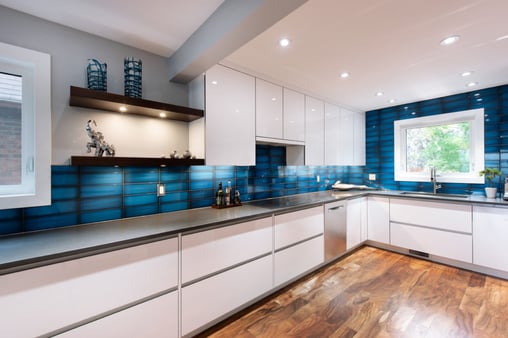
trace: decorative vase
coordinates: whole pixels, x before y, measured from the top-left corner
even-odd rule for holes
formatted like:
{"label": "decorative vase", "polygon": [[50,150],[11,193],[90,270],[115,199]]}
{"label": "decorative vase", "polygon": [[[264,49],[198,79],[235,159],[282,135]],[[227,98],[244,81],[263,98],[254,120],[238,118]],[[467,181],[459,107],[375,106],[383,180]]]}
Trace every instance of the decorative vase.
{"label": "decorative vase", "polygon": [[486,197],[489,199],[495,199],[496,197],[497,192],[497,188],[493,187],[486,187],[485,190]]}
{"label": "decorative vase", "polygon": [[96,59],[88,59],[87,72],[87,81],[88,89],[96,90],[101,91],[107,91],[107,63],[102,63]]}
{"label": "decorative vase", "polygon": [[124,60],[124,92],[125,96],[136,98],[142,98],[142,60],[131,57],[126,57]]}

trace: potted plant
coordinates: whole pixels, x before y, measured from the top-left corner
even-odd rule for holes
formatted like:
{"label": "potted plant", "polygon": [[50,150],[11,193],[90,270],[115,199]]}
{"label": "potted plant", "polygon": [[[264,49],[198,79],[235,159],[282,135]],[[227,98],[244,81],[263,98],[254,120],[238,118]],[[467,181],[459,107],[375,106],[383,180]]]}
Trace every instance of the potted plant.
{"label": "potted plant", "polygon": [[496,176],[501,176],[502,174],[500,170],[496,168],[485,168],[485,169],[479,172],[480,176],[485,176],[490,186],[485,188],[485,191],[487,198],[495,198],[497,193],[497,189],[498,188],[494,187],[493,180]]}

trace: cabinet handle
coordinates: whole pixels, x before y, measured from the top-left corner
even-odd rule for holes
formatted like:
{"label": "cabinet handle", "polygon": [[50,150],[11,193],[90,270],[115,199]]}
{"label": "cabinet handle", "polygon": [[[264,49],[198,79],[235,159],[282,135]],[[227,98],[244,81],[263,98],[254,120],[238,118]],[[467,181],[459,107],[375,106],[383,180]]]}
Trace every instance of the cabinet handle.
{"label": "cabinet handle", "polygon": [[338,205],[340,206],[333,207],[328,209],[328,211],[332,211],[337,210],[341,208],[344,208],[344,205]]}

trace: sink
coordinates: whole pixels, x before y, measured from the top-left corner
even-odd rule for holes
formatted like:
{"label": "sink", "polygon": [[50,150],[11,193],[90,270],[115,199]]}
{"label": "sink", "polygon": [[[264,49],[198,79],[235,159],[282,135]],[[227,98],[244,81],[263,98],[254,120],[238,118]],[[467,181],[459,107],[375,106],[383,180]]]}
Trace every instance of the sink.
{"label": "sink", "polygon": [[457,194],[439,193],[433,194],[435,193],[427,192],[408,191],[404,191],[399,194],[408,196],[425,197],[446,198],[468,198],[469,196],[470,195],[462,194]]}

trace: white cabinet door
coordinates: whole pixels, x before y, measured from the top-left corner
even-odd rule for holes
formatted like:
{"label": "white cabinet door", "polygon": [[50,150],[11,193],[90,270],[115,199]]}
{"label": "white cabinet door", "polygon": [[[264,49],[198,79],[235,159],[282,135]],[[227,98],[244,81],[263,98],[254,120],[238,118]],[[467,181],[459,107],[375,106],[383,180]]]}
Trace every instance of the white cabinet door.
{"label": "white cabinet door", "polygon": [[182,288],[181,295],[182,334],[186,335],[223,316],[270,290],[272,288],[273,268],[273,257],[270,255],[219,274]]}
{"label": "white cabinet door", "polygon": [[365,165],[366,161],[366,151],[365,146],[366,142],[365,137],[366,139],[365,122],[365,112],[359,112],[355,113],[354,120],[354,160],[353,165]]}
{"label": "white cabinet door", "polygon": [[282,87],[257,78],[256,79],[256,136],[280,139],[283,139],[283,134]]}
{"label": "white cabinet door", "polygon": [[276,252],[274,261],[275,281],[275,287],[290,280],[306,272],[324,262],[324,236],[319,236],[291,247]]}
{"label": "white cabinet door", "polygon": [[76,338],[103,337],[113,338],[136,337],[156,338],[161,337],[178,337],[178,291],[172,292],[100,319],[66,332],[55,337]]}
{"label": "white cabinet door", "polygon": [[483,206],[474,206],[473,211],[473,263],[479,265],[504,271],[508,271],[508,256],[507,252],[508,234],[508,209],[504,208],[498,208]]}
{"label": "white cabinet door", "polygon": [[305,141],[305,95],[289,89],[285,88],[283,90],[283,108],[284,130],[283,136],[285,140],[298,141]]}
{"label": "white cabinet door", "polygon": [[290,245],[317,235],[323,234],[324,230],[324,219],[323,206],[316,207],[307,209],[275,216],[275,240],[275,250]]}
{"label": "white cabinet door", "polygon": [[347,200],[347,237],[346,242],[348,250],[358,245],[366,240],[367,210],[367,205],[366,198],[357,198],[359,199]]}
{"label": "white cabinet door", "polygon": [[192,234],[182,236],[182,283],[184,284],[190,281],[201,278],[207,275],[230,267],[268,253],[272,252],[273,233],[272,226],[272,217],[260,219]]}
{"label": "white cabinet door", "polygon": [[368,239],[374,241],[382,243],[389,244],[390,242],[390,203],[388,198],[380,197],[368,197]]}
{"label": "white cabinet door", "polygon": [[206,130],[205,141],[206,165],[255,165],[255,78],[245,74],[222,66],[216,65],[206,72],[205,125]]}
{"label": "white cabinet door", "polygon": [[341,109],[340,115],[339,134],[339,140],[337,146],[339,154],[339,163],[342,165],[354,165],[354,155],[355,151],[354,147],[355,133],[354,123],[355,121],[355,113],[351,111],[345,109]]}
{"label": "white cabinet door", "polygon": [[324,165],[324,102],[315,98],[307,96],[305,98],[305,165]]}
{"label": "white cabinet door", "polygon": [[325,165],[341,165],[340,161],[341,157],[340,152],[343,145],[341,145],[341,113],[339,107],[325,102],[324,111],[325,120],[324,125],[324,135],[325,141],[324,140],[325,157]]}
{"label": "white cabinet door", "polygon": [[[156,242],[55,264],[0,276],[2,291],[0,295],[0,309],[8,309],[8,315],[0,316],[0,329],[4,337],[33,337],[45,334],[119,308],[128,304],[165,291],[178,286],[178,245],[177,238]],[[20,323],[29,323],[29,325],[20,325]]]}

